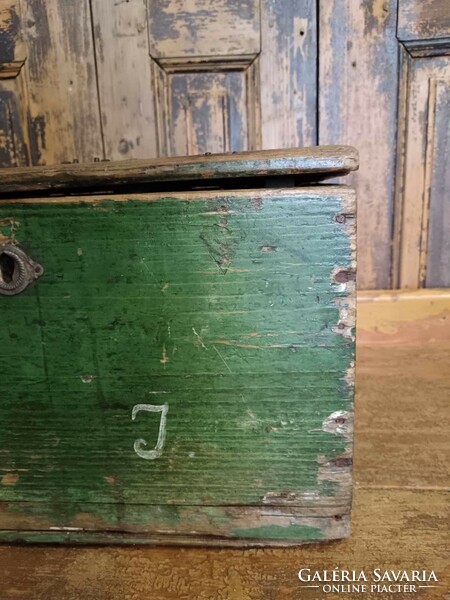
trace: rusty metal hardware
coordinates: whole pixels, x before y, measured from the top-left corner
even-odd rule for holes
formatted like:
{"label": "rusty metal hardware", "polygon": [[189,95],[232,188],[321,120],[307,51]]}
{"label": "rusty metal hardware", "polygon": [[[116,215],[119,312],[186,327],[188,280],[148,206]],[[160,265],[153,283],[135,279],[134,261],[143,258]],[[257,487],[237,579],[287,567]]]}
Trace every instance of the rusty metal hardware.
{"label": "rusty metal hardware", "polygon": [[19,247],[12,244],[0,245],[0,295],[15,295],[25,290],[28,285],[43,274],[44,270],[42,266],[34,261]]}

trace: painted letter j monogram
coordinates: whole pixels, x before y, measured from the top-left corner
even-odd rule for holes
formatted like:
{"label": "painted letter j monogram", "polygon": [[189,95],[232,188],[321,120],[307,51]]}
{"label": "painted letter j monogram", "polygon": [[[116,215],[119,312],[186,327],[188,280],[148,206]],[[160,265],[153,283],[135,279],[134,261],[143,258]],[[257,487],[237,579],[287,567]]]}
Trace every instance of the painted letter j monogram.
{"label": "painted letter j monogram", "polygon": [[147,446],[147,442],[141,438],[134,441],[134,449],[137,455],[142,458],[148,460],[153,460],[161,456],[162,454],[166,433],[166,425],[168,409],[168,404],[159,405],[143,404],[136,404],[132,410],[132,420],[134,421],[138,413],[142,411],[161,413],[158,437],[155,447],[150,450],[144,450],[145,446]]}

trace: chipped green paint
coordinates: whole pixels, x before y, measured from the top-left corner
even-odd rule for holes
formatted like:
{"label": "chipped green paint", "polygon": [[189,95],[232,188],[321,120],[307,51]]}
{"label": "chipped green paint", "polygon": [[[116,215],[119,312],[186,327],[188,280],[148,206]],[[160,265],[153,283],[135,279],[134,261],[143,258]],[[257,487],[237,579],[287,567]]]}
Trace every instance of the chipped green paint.
{"label": "chipped green paint", "polygon": [[[225,516],[211,517],[219,505],[260,506],[267,494],[297,493],[299,506],[308,506],[309,498],[336,498],[337,511],[343,511],[349,500],[336,478],[319,476],[320,465],[341,456],[349,440],[322,427],[331,413],[352,410],[352,391],[345,378],[354,350],[353,340],[335,332],[340,313],[335,299],[347,302],[348,290],[331,278],[335,268],[353,268],[349,230],[334,220],[348,205],[337,187],[306,190],[184,194],[122,202],[105,198],[0,204],[0,222],[14,222],[15,241],[46,269],[43,276],[19,296],[0,297],[2,364],[0,416],[0,497],[6,513],[29,516],[59,526],[70,525],[87,502],[91,519],[101,519],[103,529],[113,524],[150,524],[144,511],[129,512],[132,506],[162,507],[156,523],[177,528],[187,517],[163,507],[201,507],[210,527],[222,526]],[[152,461],[140,458],[133,447],[136,439],[146,440],[148,450],[156,446],[162,414],[141,411],[132,421],[132,410],[137,404],[168,405],[166,433],[161,456]],[[307,529],[293,529],[285,539],[319,539]]]}

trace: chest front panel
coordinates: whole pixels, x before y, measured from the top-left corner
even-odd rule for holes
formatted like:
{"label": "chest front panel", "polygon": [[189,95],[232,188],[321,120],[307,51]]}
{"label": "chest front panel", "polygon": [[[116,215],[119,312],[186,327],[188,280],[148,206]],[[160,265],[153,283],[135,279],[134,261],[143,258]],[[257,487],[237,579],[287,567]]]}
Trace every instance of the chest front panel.
{"label": "chest front panel", "polygon": [[340,537],[347,534],[350,499],[351,431],[354,334],[354,216],[352,192],[344,188],[320,186],[300,189],[69,197],[5,201],[0,208],[2,242],[18,246],[43,267],[44,273],[19,296],[0,296],[2,355],[0,419],[2,539],[150,541],[154,540],[217,541],[262,540],[283,543]]}

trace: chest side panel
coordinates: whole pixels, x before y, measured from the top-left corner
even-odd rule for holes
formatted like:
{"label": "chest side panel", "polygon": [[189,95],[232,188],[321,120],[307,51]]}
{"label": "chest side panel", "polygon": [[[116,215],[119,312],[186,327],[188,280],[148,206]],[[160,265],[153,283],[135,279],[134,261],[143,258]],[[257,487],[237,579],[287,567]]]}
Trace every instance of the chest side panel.
{"label": "chest side panel", "polygon": [[0,433],[2,528],[54,532],[69,527],[79,534],[116,531],[176,534],[283,540],[317,539],[343,535],[330,521],[349,512],[354,334],[354,229],[353,196],[349,190],[332,187],[309,189],[137,196],[15,201],[0,206],[2,241],[17,244],[44,267],[44,274],[20,295],[0,298],[3,377]]}

